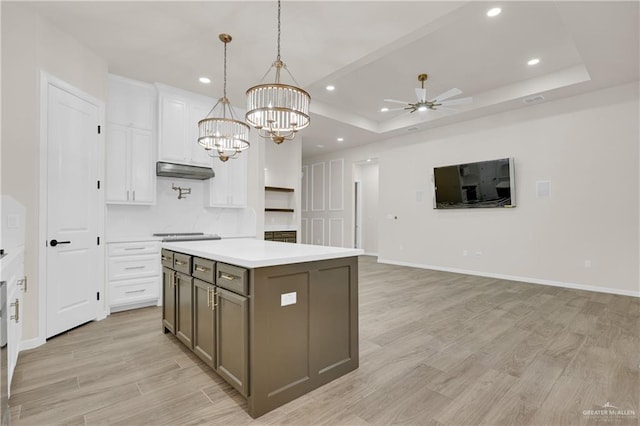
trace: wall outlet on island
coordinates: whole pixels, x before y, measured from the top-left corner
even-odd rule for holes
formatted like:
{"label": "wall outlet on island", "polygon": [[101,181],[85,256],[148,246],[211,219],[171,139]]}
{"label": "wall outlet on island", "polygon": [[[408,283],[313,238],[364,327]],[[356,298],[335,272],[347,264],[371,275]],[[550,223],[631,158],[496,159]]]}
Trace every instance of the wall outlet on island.
{"label": "wall outlet on island", "polygon": [[291,293],[287,293],[281,294],[281,306],[286,306],[296,304],[297,300],[297,293],[295,292],[289,292]]}

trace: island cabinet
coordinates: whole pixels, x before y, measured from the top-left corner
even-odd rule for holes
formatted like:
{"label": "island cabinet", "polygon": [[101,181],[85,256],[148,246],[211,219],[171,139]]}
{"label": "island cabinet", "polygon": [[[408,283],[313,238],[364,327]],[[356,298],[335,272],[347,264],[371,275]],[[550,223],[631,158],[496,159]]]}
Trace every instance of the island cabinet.
{"label": "island cabinet", "polygon": [[[163,321],[164,332],[173,334],[247,399],[247,412],[256,418],[357,368],[359,364],[358,347],[358,257],[362,250],[293,244],[269,241],[241,239],[213,241],[163,243],[165,307]],[[192,268],[188,276],[185,267]]]}

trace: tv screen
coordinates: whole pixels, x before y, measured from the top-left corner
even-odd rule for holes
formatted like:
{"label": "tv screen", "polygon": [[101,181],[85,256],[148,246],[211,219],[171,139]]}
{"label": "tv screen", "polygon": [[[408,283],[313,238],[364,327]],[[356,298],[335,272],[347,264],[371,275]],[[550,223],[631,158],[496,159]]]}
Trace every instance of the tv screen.
{"label": "tv screen", "polygon": [[513,158],[504,158],[495,160],[453,165],[434,168],[434,208],[438,209],[510,207],[515,207],[514,178]]}

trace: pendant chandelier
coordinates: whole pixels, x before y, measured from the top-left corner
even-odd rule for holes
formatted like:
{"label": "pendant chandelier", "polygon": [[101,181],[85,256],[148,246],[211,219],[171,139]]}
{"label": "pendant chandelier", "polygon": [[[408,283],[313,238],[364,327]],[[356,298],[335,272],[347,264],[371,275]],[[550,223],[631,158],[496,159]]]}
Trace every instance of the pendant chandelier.
{"label": "pendant chandelier", "polygon": [[257,85],[247,90],[247,112],[245,118],[248,123],[257,129],[260,136],[264,138],[268,138],[278,144],[286,140],[292,140],[295,136],[296,132],[308,126],[310,122],[309,112],[310,96],[307,92],[298,87],[280,83],[281,70],[285,69],[296,85],[299,85],[287,68],[285,63],[281,61],[280,48],[281,24],[281,10],[280,1],[278,1],[277,57],[264,76],[263,80],[275,67],[275,82]]}
{"label": "pendant chandelier", "polygon": [[210,156],[218,158],[224,162],[231,158],[236,159],[242,151],[247,149],[251,145],[248,141],[249,130],[249,126],[243,122],[236,119],[231,105],[227,97],[227,45],[233,38],[227,34],[220,34],[219,38],[224,44],[224,84],[223,95],[209,112],[206,117],[198,122],[199,134],[198,142],[208,152]]}

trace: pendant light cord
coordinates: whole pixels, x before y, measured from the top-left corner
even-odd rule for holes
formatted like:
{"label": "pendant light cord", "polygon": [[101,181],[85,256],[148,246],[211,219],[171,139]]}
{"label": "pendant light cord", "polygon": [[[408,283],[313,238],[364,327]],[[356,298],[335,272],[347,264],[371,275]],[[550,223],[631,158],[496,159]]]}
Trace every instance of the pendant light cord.
{"label": "pendant light cord", "polygon": [[223,95],[226,99],[227,95],[227,42],[224,42],[224,78]]}
{"label": "pendant light cord", "polygon": [[277,21],[278,25],[277,30],[277,61],[281,60],[280,44],[281,34],[281,4],[280,0],[278,0],[278,15]]}

